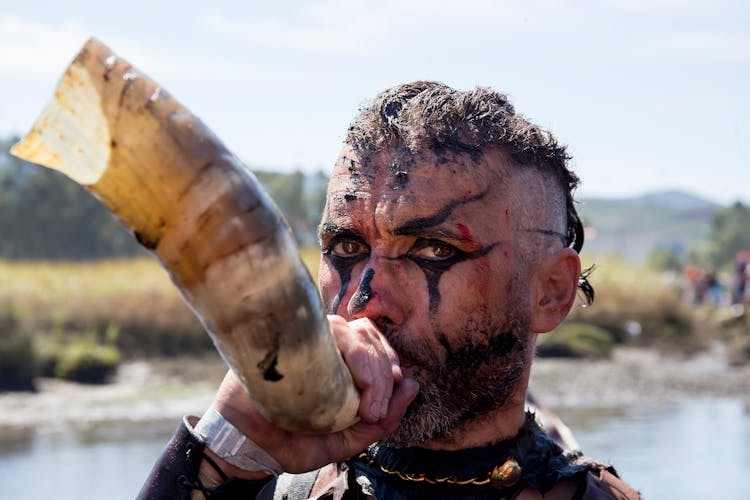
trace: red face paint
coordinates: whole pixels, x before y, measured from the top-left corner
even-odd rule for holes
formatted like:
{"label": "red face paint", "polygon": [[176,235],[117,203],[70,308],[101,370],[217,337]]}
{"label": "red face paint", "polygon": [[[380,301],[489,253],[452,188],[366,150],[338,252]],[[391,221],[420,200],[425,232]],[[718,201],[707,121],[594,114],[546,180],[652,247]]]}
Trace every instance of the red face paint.
{"label": "red face paint", "polygon": [[468,242],[473,242],[473,238],[469,229],[464,225],[460,223],[459,223],[455,225],[457,229],[460,233],[463,239],[467,241]]}

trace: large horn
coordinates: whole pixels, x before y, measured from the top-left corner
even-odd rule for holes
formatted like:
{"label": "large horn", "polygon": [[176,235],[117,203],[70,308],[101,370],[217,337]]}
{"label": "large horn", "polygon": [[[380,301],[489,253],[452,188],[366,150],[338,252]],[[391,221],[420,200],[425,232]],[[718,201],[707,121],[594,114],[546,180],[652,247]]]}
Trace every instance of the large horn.
{"label": "large horn", "polygon": [[131,230],[142,245],[155,254],[210,335],[227,364],[239,376],[257,407],[270,421],[289,430],[336,431],[355,423],[359,397],[349,372],[330,335],[318,292],[299,256],[286,222],[250,171],[198,119],[159,86],[95,39],[90,39],[59,81],[55,94],[28,135],[12,148],[13,155],[61,171],[88,189]]}

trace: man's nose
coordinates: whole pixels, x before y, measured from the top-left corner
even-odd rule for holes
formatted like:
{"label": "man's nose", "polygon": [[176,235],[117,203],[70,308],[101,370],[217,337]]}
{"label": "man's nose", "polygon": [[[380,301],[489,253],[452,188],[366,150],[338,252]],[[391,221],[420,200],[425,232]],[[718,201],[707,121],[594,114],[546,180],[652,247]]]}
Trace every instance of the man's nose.
{"label": "man's nose", "polygon": [[404,319],[406,294],[398,293],[399,273],[401,266],[398,262],[381,259],[370,261],[359,277],[358,284],[347,304],[348,315],[353,319],[367,317],[373,320],[385,320],[393,324],[401,324]]}

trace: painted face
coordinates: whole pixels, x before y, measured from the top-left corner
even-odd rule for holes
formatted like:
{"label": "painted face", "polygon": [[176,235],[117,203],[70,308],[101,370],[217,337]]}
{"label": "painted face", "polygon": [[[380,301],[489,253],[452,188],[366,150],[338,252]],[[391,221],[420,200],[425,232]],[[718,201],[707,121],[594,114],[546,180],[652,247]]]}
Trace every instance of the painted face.
{"label": "painted face", "polygon": [[527,286],[518,271],[512,206],[513,186],[506,181],[505,157],[497,151],[478,156],[429,153],[418,157],[391,151],[361,157],[345,148],[334,169],[329,186],[328,198],[320,228],[322,255],[319,278],[322,297],[330,313],[338,314],[349,320],[367,316],[382,330],[400,356],[402,367],[420,382],[421,390],[396,434],[391,438],[392,444],[410,445],[447,434],[458,425],[504,403],[522,375],[527,344],[529,314]]}

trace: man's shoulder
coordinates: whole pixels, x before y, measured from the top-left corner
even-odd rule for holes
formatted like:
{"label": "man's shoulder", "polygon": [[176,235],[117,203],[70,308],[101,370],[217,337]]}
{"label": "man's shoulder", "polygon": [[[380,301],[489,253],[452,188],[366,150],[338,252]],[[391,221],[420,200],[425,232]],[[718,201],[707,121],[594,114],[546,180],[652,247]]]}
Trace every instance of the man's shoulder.
{"label": "man's shoulder", "polygon": [[641,498],[640,493],[631,487],[617,476],[615,472],[609,469],[602,468],[597,470],[590,470],[586,477],[586,485],[580,500],[594,500],[605,499],[628,500],[636,500]]}
{"label": "man's shoulder", "polygon": [[567,451],[566,454],[570,457],[573,464],[585,467],[588,471],[585,477],[585,487],[582,494],[579,498],[583,500],[612,499],[622,500],[641,499],[640,494],[621,479],[616,469],[612,466],[593,459],[583,454],[579,451]]}

